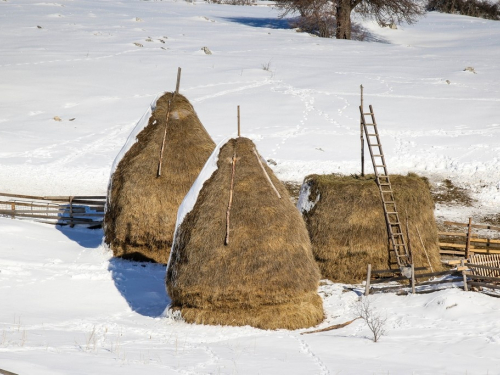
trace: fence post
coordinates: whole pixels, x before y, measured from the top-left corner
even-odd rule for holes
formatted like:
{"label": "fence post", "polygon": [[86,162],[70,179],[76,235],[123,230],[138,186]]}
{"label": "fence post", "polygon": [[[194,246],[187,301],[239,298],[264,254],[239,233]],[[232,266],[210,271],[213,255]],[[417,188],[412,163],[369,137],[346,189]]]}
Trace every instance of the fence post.
{"label": "fence post", "polygon": [[365,288],[365,296],[368,296],[370,291],[370,287],[371,273],[371,264],[368,264],[367,269],[367,276]]}
{"label": "fence post", "polygon": [[[468,291],[467,278],[466,273],[464,269],[462,269],[462,273],[464,286],[464,291]],[[461,261],[461,267],[464,268],[465,266],[465,262],[463,258]]]}
{"label": "fence post", "polygon": [[69,205],[70,205],[69,209],[70,223],[70,227],[72,228],[74,227],[73,218],[73,196],[72,196],[70,197],[69,198]]}
{"label": "fence post", "polygon": [[411,266],[411,280],[412,294],[415,294],[415,276],[414,263],[412,263]]}
{"label": "fence post", "polygon": [[11,205],[11,210],[13,211],[11,217],[11,219],[15,219],[15,209],[16,207],[14,202],[12,202]]}
{"label": "fence post", "polygon": [[466,239],[465,258],[466,259],[470,258],[469,257],[470,246],[471,238],[472,220],[471,216],[469,219],[468,226],[468,230]]}

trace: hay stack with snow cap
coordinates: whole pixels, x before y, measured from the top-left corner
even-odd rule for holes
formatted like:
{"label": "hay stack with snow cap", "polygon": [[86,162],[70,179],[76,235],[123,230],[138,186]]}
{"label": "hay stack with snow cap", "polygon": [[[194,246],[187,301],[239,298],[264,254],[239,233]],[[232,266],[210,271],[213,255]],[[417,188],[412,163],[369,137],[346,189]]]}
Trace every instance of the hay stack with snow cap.
{"label": "hay stack with snow cap", "polygon": [[[138,260],[146,260],[167,264],[173,237],[178,207],[216,146],[201,123],[189,101],[180,94],[165,93],[156,103],[156,107],[149,118],[147,125],[137,136],[137,140],[123,156],[111,177],[108,194],[108,202],[104,220],[105,226],[105,241],[111,248],[115,256]],[[158,176],[160,154],[163,143],[164,143],[161,172]]]}
{"label": "hay stack with snow cap", "polygon": [[[315,258],[324,277],[336,282],[355,283],[366,279],[366,264],[372,264],[372,270],[388,269],[388,240],[382,202],[374,176],[311,175],[306,178],[302,186],[298,206],[304,217],[310,236]],[[419,237],[421,237],[434,271],[441,269],[437,230],[434,214],[434,205],[427,180],[414,174],[405,176],[391,175],[391,181],[402,226],[406,241],[406,225],[408,216],[412,255],[415,267],[425,266],[429,269],[429,263]]]}
{"label": "hay stack with snow cap", "polygon": [[299,213],[293,205],[285,188],[258,154],[252,141],[244,137],[230,140],[214,152],[180,208],[175,238],[167,273],[166,284],[174,310],[179,310],[186,321],[191,323],[240,326],[249,325],[264,329],[294,329],[314,326],[323,320],[322,300],[317,293],[320,275],[312,254],[310,242],[305,225]]}

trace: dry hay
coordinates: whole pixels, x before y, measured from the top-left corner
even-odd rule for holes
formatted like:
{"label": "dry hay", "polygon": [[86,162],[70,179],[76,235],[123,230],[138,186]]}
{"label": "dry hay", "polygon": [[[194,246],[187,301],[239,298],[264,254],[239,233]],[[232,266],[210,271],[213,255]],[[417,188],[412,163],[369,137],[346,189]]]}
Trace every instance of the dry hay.
{"label": "dry hay", "polygon": [[160,152],[165,132],[168,101],[172,99],[172,93],[167,93],[158,99],[156,108],[150,117],[148,125],[138,134],[137,141],[123,157],[112,177],[109,200],[104,220],[105,240],[110,246],[115,256],[137,260],[144,260],[167,263],[172,242],[178,207],[215,147],[214,143],[199,120],[192,106],[184,96],[177,94],[173,100],[167,128],[161,176],[157,177]]}
{"label": "dry hay", "polygon": [[[324,278],[337,282],[354,283],[366,279],[366,264],[372,264],[372,270],[388,269],[387,231],[380,194],[373,176],[360,177],[356,176],[324,175],[312,175],[305,178],[303,189],[308,186],[310,190],[309,201],[314,202],[318,200],[314,207],[308,212],[303,213],[312,243],[314,255]],[[430,187],[427,180],[414,174],[410,174],[406,176],[396,175],[390,177],[399,214],[406,240],[406,219],[408,215],[411,248],[415,267],[429,266],[417,232],[418,228],[434,270],[441,270],[437,230],[434,214],[434,205],[430,192]]]}
{"label": "dry hay", "polygon": [[[166,278],[167,286],[174,310],[179,310],[187,322],[203,324],[240,326],[249,325],[264,329],[294,329],[314,326],[323,320],[322,300],[317,293],[320,275],[311,250],[311,245],[305,225],[298,210],[291,203],[287,190],[263,161],[264,167],[272,182],[282,198],[280,199],[267,179],[259,163],[253,142],[245,138],[230,139],[220,150],[217,169],[204,184],[193,208],[178,227]],[[236,155],[233,198],[230,214],[229,244],[225,246],[226,230],[226,219],[231,187],[233,155]]]}

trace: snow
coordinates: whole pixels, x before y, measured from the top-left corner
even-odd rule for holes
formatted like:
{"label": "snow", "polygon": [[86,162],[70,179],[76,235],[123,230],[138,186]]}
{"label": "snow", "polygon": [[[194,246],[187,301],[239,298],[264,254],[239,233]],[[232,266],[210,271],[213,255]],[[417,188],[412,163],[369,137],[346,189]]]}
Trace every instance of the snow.
{"label": "snow", "polygon": [[[193,209],[196,202],[199,194],[205,182],[210,179],[213,174],[217,169],[217,165],[220,151],[220,149],[223,145],[227,143],[228,139],[224,139],[218,144],[205,164],[197,178],[183,200],[178,210],[175,231],[181,225],[184,220],[185,216]],[[175,234],[174,236],[174,243],[175,241]]]}
{"label": "snow", "polygon": [[[217,170],[217,166],[220,150],[223,145],[227,143],[228,139],[223,139],[216,147],[200,172],[200,173],[190,189],[184,198],[178,210],[177,215],[174,235],[172,243],[175,244],[176,240],[177,230],[183,222],[186,215],[194,208],[200,192],[204,184],[213,174]],[[170,257],[168,263],[170,265]]]}
{"label": "snow", "polygon": [[321,196],[320,194],[317,194],[315,201],[313,202],[310,200],[311,188],[310,184],[306,183],[303,183],[300,189],[300,192],[296,207],[302,213],[306,213],[313,209],[316,204],[319,200]]}
{"label": "snow", "polygon": [[[241,105],[242,135],[251,138],[264,159],[274,159],[273,171],[283,180],[300,182],[311,173],[359,173],[359,85],[364,84],[365,105],[373,104],[390,173],[416,172],[429,177],[434,184],[445,179],[471,191],[476,201],[472,208],[437,206],[436,215],[459,221],[475,213],[497,213],[500,208],[499,108],[500,102],[500,22],[431,12],[414,25],[380,29],[374,22],[360,21],[380,43],[321,39],[286,28],[286,20],[277,19],[277,11],[267,6],[241,7],[181,1],[9,0],[0,2],[0,188],[2,192],[33,195],[105,195],[114,160],[135,141],[139,118],[161,92],[174,90],[178,66],[182,67],[181,93],[187,96],[216,143],[236,134],[236,106]],[[500,374],[498,299],[456,289],[415,296],[377,295],[370,298],[377,311],[388,316],[387,334],[375,345],[361,320],[337,331],[303,335],[298,331],[264,331],[246,327],[215,327],[184,324],[177,316],[162,315],[170,301],[164,287],[165,266],[115,260],[102,243],[102,231],[57,227],[0,217],[0,368],[21,374],[315,374]],[[359,294],[338,283],[320,286],[327,318],[320,328],[352,319]],[[208,47],[213,55],[206,55],[200,48]],[[187,201],[181,212],[190,210]]]}

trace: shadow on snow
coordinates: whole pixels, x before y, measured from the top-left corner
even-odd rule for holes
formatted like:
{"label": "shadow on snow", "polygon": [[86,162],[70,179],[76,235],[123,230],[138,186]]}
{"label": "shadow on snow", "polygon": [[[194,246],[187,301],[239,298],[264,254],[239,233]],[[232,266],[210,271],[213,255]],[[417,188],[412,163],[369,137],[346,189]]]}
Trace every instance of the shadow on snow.
{"label": "shadow on snow", "polygon": [[144,316],[153,317],[160,317],[171,301],[166,291],[165,284],[166,265],[146,262],[137,262],[116,258],[110,259],[108,269],[111,274],[116,287],[125,299],[132,310]]}
{"label": "shadow on snow", "polygon": [[238,23],[249,26],[262,28],[281,29],[290,29],[290,19],[268,18],[243,17],[242,17],[224,17],[225,20],[232,22]]}
{"label": "shadow on snow", "polygon": [[91,249],[92,248],[98,248],[102,243],[103,237],[103,233],[102,229],[89,229],[84,227],[76,226],[73,228],[66,226],[56,225],[56,229],[63,233],[66,237],[73,241],[77,243],[82,247]]}

